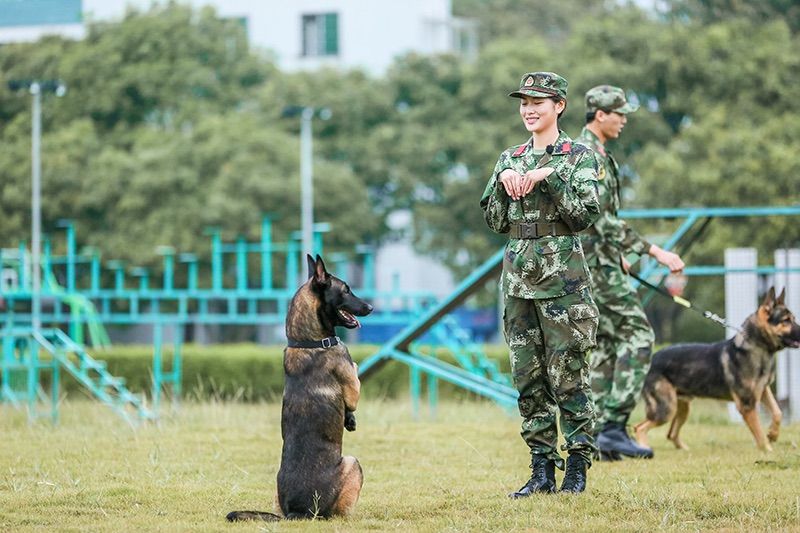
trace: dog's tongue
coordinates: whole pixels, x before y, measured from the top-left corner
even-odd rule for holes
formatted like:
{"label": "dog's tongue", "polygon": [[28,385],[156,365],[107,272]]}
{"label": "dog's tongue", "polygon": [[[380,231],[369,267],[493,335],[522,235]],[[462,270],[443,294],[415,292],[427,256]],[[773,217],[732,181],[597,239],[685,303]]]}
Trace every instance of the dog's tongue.
{"label": "dog's tongue", "polygon": [[356,317],[356,316],[346,311],[342,310],[340,310],[340,311],[344,317],[348,320],[353,320],[356,324],[355,328],[360,328],[361,326],[360,322]]}

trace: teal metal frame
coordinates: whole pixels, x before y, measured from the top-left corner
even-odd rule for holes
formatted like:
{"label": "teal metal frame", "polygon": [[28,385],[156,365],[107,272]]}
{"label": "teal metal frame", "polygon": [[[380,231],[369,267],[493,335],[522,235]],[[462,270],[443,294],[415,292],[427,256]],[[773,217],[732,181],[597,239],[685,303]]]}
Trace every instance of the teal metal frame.
{"label": "teal metal frame", "polygon": [[[65,257],[53,257],[47,241],[43,261],[46,276],[55,280],[54,268],[64,271],[66,289],[54,282],[45,284],[42,295],[56,301],[51,312],[41,314],[44,322],[70,324],[70,336],[24,330],[31,318],[24,305],[30,302],[29,282],[24,263],[25,243],[20,243],[18,268],[19,290],[0,292],[6,301],[2,367],[2,399],[16,404],[35,401],[41,371],[59,372],[59,364],[71,372],[63,354],[68,352],[87,362],[88,355],[76,339],[88,323],[93,343],[100,333],[91,333],[91,324],[152,324],[154,337],[152,402],[155,413],[165,392],[170,390],[173,401],[180,397],[182,329],[185,324],[282,324],[289,302],[299,282],[300,254],[299,233],[285,243],[273,243],[271,218],[263,218],[261,240],[251,243],[240,237],[232,243],[223,242],[221,229],[213,228],[208,231],[211,241],[210,288],[199,287],[197,255],[188,253],[176,254],[173,248],[162,247],[163,275],[159,288],[152,287],[147,269],[134,268],[130,271],[138,280],[137,287],[126,286],[126,266],[117,260],[106,262],[113,282],[111,287],[103,287],[100,255],[95,249],[83,254],[76,253],[74,227],[66,220],[59,225],[66,229],[67,253]],[[365,286],[357,289],[360,295],[373,302],[376,311],[362,322],[406,325],[403,329],[360,365],[359,375],[366,380],[391,360],[408,365],[414,415],[418,417],[423,375],[427,383],[428,403],[433,414],[437,406],[439,381],[445,381],[490,399],[509,409],[516,406],[517,393],[508,377],[447,315],[501,272],[503,250],[498,251],[460,283],[450,295],[438,302],[426,291],[402,292],[406,312],[391,312],[388,303],[398,297],[398,291],[376,291],[374,284],[374,248],[365,245],[356,250],[363,262]],[[693,230],[699,234],[713,217],[776,216],[800,216],[800,206],[776,207],[621,210],[622,218],[666,218],[683,220],[662,246],[670,250]],[[427,333],[452,353],[458,365],[449,364],[425,353],[418,342]],[[108,384],[120,384],[116,378],[99,374],[96,380],[82,380],[96,396],[113,406],[116,401],[104,394]],[[284,254],[285,287],[275,287],[273,259],[276,254]],[[716,275],[728,271],[722,266],[692,266],[685,269],[688,275]],[[169,325],[175,333],[171,360],[166,360],[162,347],[164,328]],[[260,258],[260,286],[250,286],[249,265],[253,253]],[[82,312],[65,312],[60,303],[70,296],[87,303]],[[186,287],[175,286],[176,262],[186,267]],[[322,236],[330,227],[324,224],[315,226],[315,244],[319,254],[322,250]],[[80,287],[78,272],[80,264],[88,266],[88,285]],[[332,255],[334,271],[344,273],[345,257]],[[650,264],[642,272],[643,278],[663,272]],[[772,267],[758,267],[759,274],[778,271]],[[57,409],[57,390],[51,398],[51,409]],[[43,348],[50,356],[44,361],[38,356]],[[152,416],[144,410],[134,407],[145,418]],[[127,394],[115,388],[121,398],[128,398]],[[225,270],[233,273],[226,281]]]}
{"label": "teal metal frame", "polygon": [[[45,239],[42,262],[44,285],[40,294],[53,305],[40,314],[43,323],[68,323],[69,337],[79,346],[83,345],[84,329],[88,328],[90,341],[97,350],[110,344],[104,325],[151,324],[153,329],[152,410],[157,413],[166,393],[176,402],[181,394],[183,330],[187,324],[244,325],[278,325],[283,323],[288,305],[301,280],[299,270],[306,265],[300,254],[299,232],[291,233],[288,243],[273,242],[271,218],[263,217],[260,240],[248,243],[242,236],[229,243],[224,242],[220,228],[210,228],[210,287],[200,287],[198,255],[187,253],[177,254],[172,247],[162,246],[156,252],[162,256],[163,274],[160,280],[153,280],[147,268],[126,265],[118,260],[105,261],[105,267],[96,248],[77,253],[74,225],[69,221],[59,221],[59,227],[65,230],[66,256],[53,256],[51,240]],[[398,296],[398,291],[377,291],[374,286],[374,247],[361,245],[355,253],[362,260],[364,286],[357,288],[359,294],[384,308],[361,321],[367,324],[404,325],[435,298],[428,291],[404,291],[401,295],[406,311],[392,312],[389,303]],[[31,295],[25,245],[21,243],[15,259],[0,257],[0,267],[15,268],[19,282],[15,290],[0,289],[7,308],[2,314],[4,337],[17,338],[24,329],[31,340],[14,342],[41,348],[31,329],[30,301]],[[39,371],[46,368],[36,359],[37,351],[15,349],[13,343],[5,343],[1,373],[8,384],[0,399],[14,403],[21,397],[33,403],[39,384]],[[23,391],[10,387],[20,378],[14,377],[21,365],[30,368],[30,385]],[[331,230],[328,223],[317,223],[314,228],[315,253],[323,253],[323,234]],[[285,268],[284,286],[276,286],[272,263],[282,255]],[[86,385],[97,398],[104,400],[102,388],[87,380]],[[260,262],[256,284],[250,281],[250,262]],[[177,286],[175,272],[179,266],[185,269],[185,286]],[[166,330],[173,333],[173,350],[163,350]],[[344,257],[336,255],[335,268],[343,272],[345,265]],[[62,275],[66,288],[57,284],[57,274]],[[110,278],[110,287],[102,282]]]}
{"label": "teal metal frame", "polygon": [[[362,380],[367,380],[390,361],[398,361],[408,366],[410,374],[410,392],[414,417],[419,418],[422,375],[427,376],[430,413],[435,413],[438,396],[437,386],[438,380],[444,380],[494,401],[505,408],[516,406],[518,393],[512,386],[508,375],[483,368],[476,368],[471,360],[455,356],[461,368],[421,354],[414,346],[414,342],[429,331],[440,326],[449,313],[501,272],[503,252],[502,248],[487,260],[457,286],[451,294],[422,314],[360,365],[359,374]],[[663,249],[672,250],[693,228],[699,236],[712,218],[733,217],[800,216],[800,206],[782,206],[784,207],[693,208],[623,210],[618,214],[625,219],[682,219],[681,223],[662,245]],[[686,275],[716,275],[731,271],[722,266],[692,266],[685,269]],[[665,272],[654,265],[647,265],[641,274],[643,278]],[[756,272],[767,274],[787,270],[771,267],[757,267]],[[699,220],[704,220],[700,228],[695,228]],[[486,364],[477,357],[479,367]]]}

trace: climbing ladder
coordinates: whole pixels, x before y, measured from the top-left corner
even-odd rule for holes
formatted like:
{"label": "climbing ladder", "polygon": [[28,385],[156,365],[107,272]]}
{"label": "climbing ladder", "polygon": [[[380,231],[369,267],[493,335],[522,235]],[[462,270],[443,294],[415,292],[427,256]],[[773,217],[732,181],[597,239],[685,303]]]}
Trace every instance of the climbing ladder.
{"label": "climbing ladder", "polygon": [[56,423],[58,419],[59,384],[61,369],[65,370],[90,391],[93,396],[109,407],[131,425],[135,426],[141,421],[155,418],[155,414],[146,405],[142,396],[133,394],[126,388],[124,379],[113,376],[107,371],[105,362],[95,360],[82,347],[59,329],[35,329],[28,327],[8,327],[2,330],[2,384],[0,391],[2,398],[19,407],[24,403],[28,406],[29,418],[34,419],[44,415],[36,409],[40,393],[37,389],[41,370],[51,371],[49,417]]}
{"label": "climbing ladder", "polygon": [[[433,326],[425,338],[425,342],[417,341],[411,343],[410,348],[411,353],[417,355],[428,355],[426,349],[431,347],[448,351],[452,355],[459,366],[472,374],[485,377],[497,383],[512,386],[510,375],[500,371],[499,367],[496,361],[486,355],[481,345],[475,342],[470,332],[462,327],[455,316],[451,313],[443,316],[440,321]],[[416,312],[417,317],[421,316],[427,309],[427,307],[418,306]]]}

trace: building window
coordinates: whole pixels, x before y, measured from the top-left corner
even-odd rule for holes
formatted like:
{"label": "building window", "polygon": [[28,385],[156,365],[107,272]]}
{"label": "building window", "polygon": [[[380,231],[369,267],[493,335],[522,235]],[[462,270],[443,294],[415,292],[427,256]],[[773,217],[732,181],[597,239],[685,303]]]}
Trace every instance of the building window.
{"label": "building window", "polygon": [[302,15],[302,36],[303,40],[302,55],[306,57],[321,56],[333,56],[338,55],[339,50],[338,35],[338,13],[328,13],[324,14]]}

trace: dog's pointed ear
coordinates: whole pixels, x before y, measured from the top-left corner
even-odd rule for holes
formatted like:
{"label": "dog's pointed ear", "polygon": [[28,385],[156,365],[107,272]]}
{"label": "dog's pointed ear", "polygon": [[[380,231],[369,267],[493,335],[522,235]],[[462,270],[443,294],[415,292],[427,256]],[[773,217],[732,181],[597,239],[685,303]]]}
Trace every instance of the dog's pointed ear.
{"label": "dog's pointed ear", "polygon": [[328,284],[330,280],[330,276],[327,271],[324,263],[321,257],[318,254],[316,257],[314,275],[314,282],[320,285]]}
{"label": "dog's pointed ear", "polygon": [[779,305],[785,305],[785,296],[786,288],[784,287],[781,292],[779,296],[777,297],[776,302]]}
{"label": "dog's pointed ear", "polygon": [[773,285],[768,291],[763,300],[760,306],[768,309],[772,307],[775,301],[775,289]]}
{"label": "dog's pointed ear", "polygon": [[316,269],[316,265],[314,260],[310,254],[306,255],[308,270],[308,278],[306,279],[310,279],[313,275],[314,276]]}

